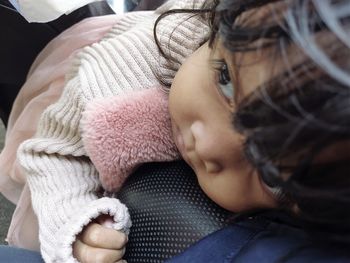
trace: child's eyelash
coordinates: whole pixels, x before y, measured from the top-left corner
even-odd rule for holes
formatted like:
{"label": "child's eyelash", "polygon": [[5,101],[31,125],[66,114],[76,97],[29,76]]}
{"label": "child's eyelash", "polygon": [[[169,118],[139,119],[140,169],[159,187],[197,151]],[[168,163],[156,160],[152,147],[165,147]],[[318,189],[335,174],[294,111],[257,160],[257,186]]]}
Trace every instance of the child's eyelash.
{"label": "child's eyelash", "polygon": [[219,83],[223,85],[225,85],[231,81],[231,80],[228,67],[225,61],[224,60],[220,60],[218,61],[214,61],[214,68],[219,74]]}
{"label": "child's eyelash", "polygon": [[218,80],[219,84],[224,85],[226,85],[231,82],[231,76],[230,78],[229,68],[225,60],[212,60],[212,66],[214,70],[218,73]]}
{"label": "child's eyelash", "polygon": [[225,60],[221,59],[213,59],[211,62],[213,69],[220,72],[222,69],[222,68],[226,66],[226,64]]}
{"label": "child's eyelash", "polygon": [[230,106],[232,106],[234,102],[234,89],[233,84],[232,84],[230,75],[229,68],[225,60],[212,60],[212,66],[215,71],[216,71],[217,77],[217,85],[216,85],[219,92],[227,102]]}

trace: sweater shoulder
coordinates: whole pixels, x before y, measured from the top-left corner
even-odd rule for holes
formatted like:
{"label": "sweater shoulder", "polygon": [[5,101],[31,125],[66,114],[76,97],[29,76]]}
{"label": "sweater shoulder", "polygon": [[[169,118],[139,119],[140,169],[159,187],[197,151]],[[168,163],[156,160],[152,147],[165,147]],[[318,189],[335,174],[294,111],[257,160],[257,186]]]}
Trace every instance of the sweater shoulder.
{"label": "sweater shoulder", "polygon": [[[193,14],[176,14],[166,17],[155,27],[155,22],[159,16],[159,11],[153,11],[133,12],[125,15],[106,35],[102,40],[82,49],[75,58],[72,68],[66,79],[69,79],[78,76],[81,83],[80,87],[88,101],[95,98],[117,95],[126,91],[143,89],[160,85],[159,76],[167,78],[171,82],[177,71],[186,58],[192,53],[207,39],[209,28],[206,22],[200,15],[193,16]],[[171,63],[161,56],[159,48],[170,53],[174,63]],[[186,0],[187,5],[190,6],[192,1]],[[173,4],[168,7],[168,9],[174,6],[178,6]],[[157,45],[155,39],[156,37],[160,46]]]}
{"label": "sweater shoulder", "polygon": [[194,17],[190,14],[178,14],[163,19],[157,28],[158,38],[163,48],[172,55],[175,63],[170,63],[161,56],[153,35],[154,23],[158,16],[157,12],[135,12],[122,18],[102,40],[86,47],[79,51],[72,60],[72,65],[66,75],[66,83],[61,97],[58,102],[48,107],[43,114],[38,128],[36,146],[32,144],[30,148],[63,154],[85,155],[80,133],[80,121],[87,103],[95,99],[113,96],[133,90],[140,90],[160,85],[159,76],[164,76],[170,83],[180,66],[187,56],[194,52],[204,41],[207,36],[208,27],[200,16]]}

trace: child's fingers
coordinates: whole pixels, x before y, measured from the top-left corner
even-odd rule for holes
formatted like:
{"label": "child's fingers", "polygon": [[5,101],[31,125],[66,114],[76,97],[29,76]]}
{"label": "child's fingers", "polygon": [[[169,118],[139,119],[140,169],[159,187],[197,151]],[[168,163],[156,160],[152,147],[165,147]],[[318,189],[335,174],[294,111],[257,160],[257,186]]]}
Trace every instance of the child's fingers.
{"label": "child's fingers", "polygon": [[127,242],[127,236],[125,233],[109,228],[104,227],[96,223],[92,223],[85,227],[79,238],[83,243],[92,247],[98,248],[111,249],[118,250],[124,248]]}
{"label": "child's fingers", "polygon": [[107,263],[124,262],[122,261],[121,261],[123,256],[125,252],[125,248],[120,250],[107,249],[92,247],[88,245],[85,244],[79,240],[75,240],[77,241],[73,244],[73,255],[79,262],[83,263],[102,262]]}

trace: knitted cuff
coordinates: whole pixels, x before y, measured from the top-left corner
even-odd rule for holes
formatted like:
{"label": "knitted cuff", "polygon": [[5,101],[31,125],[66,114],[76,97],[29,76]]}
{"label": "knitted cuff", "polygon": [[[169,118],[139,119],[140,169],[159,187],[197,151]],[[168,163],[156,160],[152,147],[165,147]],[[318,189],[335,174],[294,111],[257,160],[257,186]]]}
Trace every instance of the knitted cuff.
{"label": "knitted cuff", "polygon": [[85,206],[87,207],[82,207],[81,211],[77,211],[70,219],[68,223],[64,226],[61,229],[57,235],[58,244],[57,253],[53,261],[52,262],[63,263],[61,262],[70,263],[79,263],[73,256],[73,251],[72,246],[75,241],[78,234],[82,232],[83,228],[87,225],[93,220],[103,214],[107,214],[113,217],[114,223],[112,224],[112,228],[119,231],[124,231],[127,235],[131,226],[131,222],[128,210],[118,199],[104,197],[96,200]]}

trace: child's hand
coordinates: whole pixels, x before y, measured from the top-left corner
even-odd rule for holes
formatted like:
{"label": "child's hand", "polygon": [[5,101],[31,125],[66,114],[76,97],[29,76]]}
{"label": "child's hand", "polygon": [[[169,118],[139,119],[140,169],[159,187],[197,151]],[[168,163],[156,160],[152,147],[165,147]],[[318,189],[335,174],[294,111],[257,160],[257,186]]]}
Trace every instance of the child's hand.
{"label": "child's hand", "polygon": [[80,262],[85,263],[96,262],[111,263],[120,262],[118,263],[127,262],[122,260],[122,258],[125,252],[125,246],[127,242],[127,235],[124,233],[113,229],[108,227],[108,224],[111,218],[107,216],[101,216],[95,221],[86,226],[73,245],[73,256]]}

